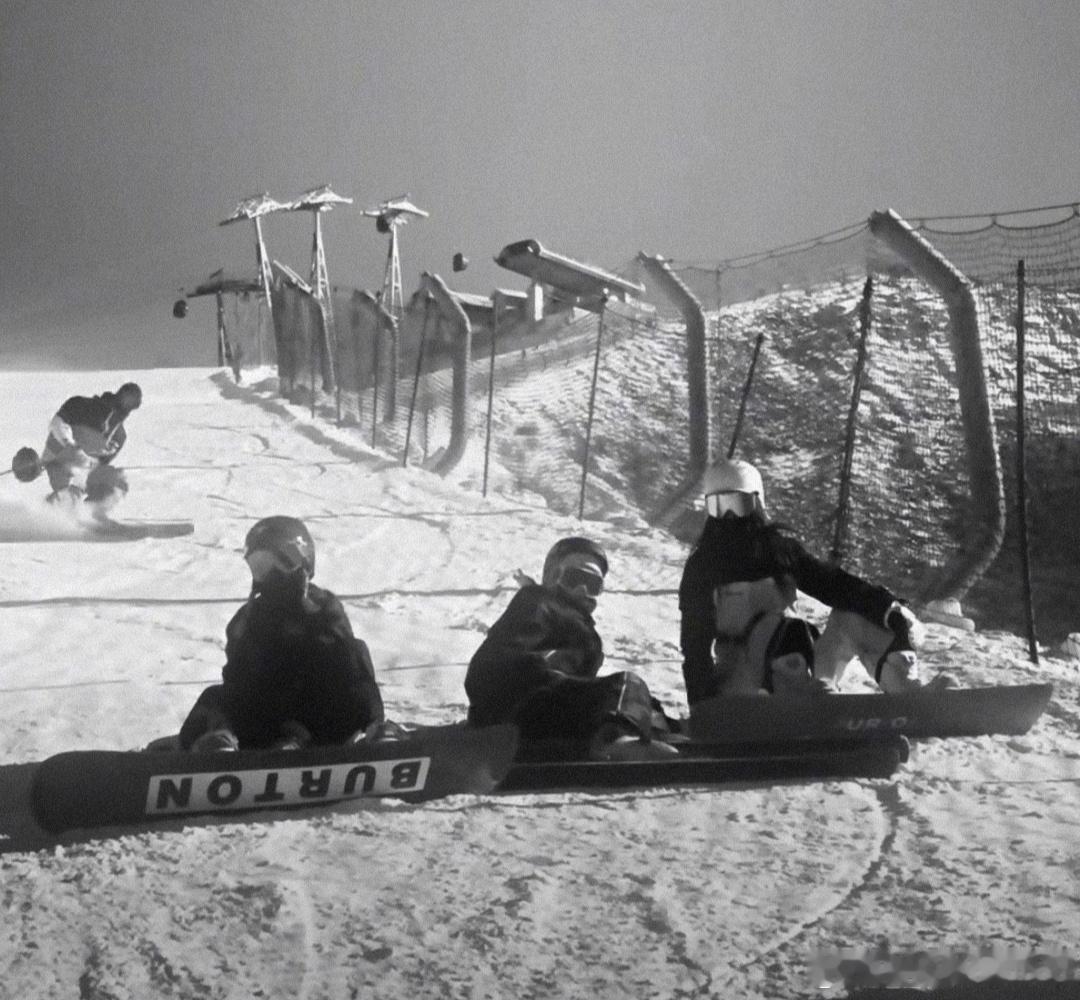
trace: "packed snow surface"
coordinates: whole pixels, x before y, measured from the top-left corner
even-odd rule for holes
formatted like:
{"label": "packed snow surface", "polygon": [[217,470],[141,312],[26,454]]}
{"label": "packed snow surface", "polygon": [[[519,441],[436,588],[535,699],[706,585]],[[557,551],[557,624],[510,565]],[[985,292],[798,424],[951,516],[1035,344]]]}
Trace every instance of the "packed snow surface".
{"label": "packed snow surface", "polygon": [[196,530],[186,538],[100,541],[42,505],[47,484],[0,479],[0,788],[4,793],[0,835],[0,997],[423,998],[780,997],[810,995],[809,960],[818,949],[866,948],[883,936],[896,948],[952,951],[997,941],[1041,950],[1076,944],[1080,898],[1080,750],[1077,662],[1045,654],[1037,668],[1017,636],[931,626],[924,662],[970,686],[1052,680],[1056,691],[1048,711],[1027,736],[922,742],[893,779],[700,789],[450,798],[421,805],[372,800],[238,822],[188,820],[46,842],[35,835],[18,803],[29,762],[75,748],[128,749],[176,730],[201,688],[220,677],[225,624],[246,596],[249,578],[238,548],[256,518],[282,512],[304,518],[318,544],[316,581],[338,593],[372,651],[390,718],[426,724],[463,718],[465,663],[515,590],[514,571],[537,574],[548,546],[562,534],[588,532],[606,545],[613,566],[596,616],[612,668],[639,670],[671,712],[685,713],[678,657],[677,584],[686,547],[632,516],[584,523],[550,513],[536,494],[479,491],[369,452],[357,437],[257,389],[237,388],[219,373],[196,369],[134,372],[0,374],[6,412],[0,453],[41,446],[49,417],[67,395],[99,393],[133,377],[145,390],[122,456],[133,490],[117,514],[129,520],[192,519]]}

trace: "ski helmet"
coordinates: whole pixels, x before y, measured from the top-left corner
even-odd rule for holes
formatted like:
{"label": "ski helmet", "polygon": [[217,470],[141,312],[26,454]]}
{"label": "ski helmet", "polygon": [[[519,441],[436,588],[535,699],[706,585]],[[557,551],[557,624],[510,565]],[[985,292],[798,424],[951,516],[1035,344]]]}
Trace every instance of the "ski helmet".
{"label": "ski helmet", "polygon": [[755,467],[748,462],[740,460],[724,460],[714,465],[705,473],[702,483],[702,492],[705,499],[706,509],[712,516],[719,516],[719,507],[710,498],[725,494],[744,494],[756,497],[755,507],[764,511],[765,504],[764,487],[761,475]]}
{"label": "ski helmet", "polygon": [[598,543],[590,539],[579,536],[571,536],[559,540],[549,551],[545,559],[542,574],[542,580],[545,585],[550,585],[554,583],[558,573],[559,563],[566,557],[572,554],[581,554],[596,562],[604,576],[608,571],[608,563],[605,553]]}
{"label": "ski helmet", "polygon": [[27,446],[19,449],[13,457],[11,468],[16,479],[21,482],[32,482],[40,475],[42,469],[38,454],[33,448]]}
{"label": "ski helmet", "polygon": [[124,408],[129,412],[140,407],[142,400],[142,392],[141,388],[137,383],[131,382],[127,382],[120,386],[115,395],[118,399],[122,399],[126,398],[132,402]]}
{"label": "ski helmet", "polygon": [[294,568],[304,568],[309,579],[314,575],[315,563],[315,546],[311,536],[303,522],[292,516],[275,515],[261,519],[249,531],[245,539],[244,552],[245,559],[255,551],[269,551],[285,565]]}

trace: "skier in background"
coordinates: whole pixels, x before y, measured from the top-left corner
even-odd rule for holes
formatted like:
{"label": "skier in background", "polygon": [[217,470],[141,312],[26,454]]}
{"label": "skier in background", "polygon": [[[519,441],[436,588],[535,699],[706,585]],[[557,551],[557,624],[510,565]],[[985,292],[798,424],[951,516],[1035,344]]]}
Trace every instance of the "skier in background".
{"label": "skier in background", "polygon": [[355,637],[343,606],[333,593],[310,582],[315,570],[315,546],[309,531],[298,518],[272,515],[257,522],[245,537],[244,557],[252,573],[252,594],[226,626],[226,657],[221,684],[205,688],[183,724],[179,737],[180,748],[203,752],[255,748],[295,749],[310,745],[337,745],[374,737],[385,723],[383,705],[367,644]]}
{"label": "skier in background", "polygon": [[[704,528],[685,565],[679,591],[683,671],[689,705],[722,693],[804,693],[835,690],[851,660],[857,657],[887,694],[922,688],[915,645],[922,639],[922,625],[892,592],[812,556],[799,540],[766,516],[762,478],[754,466],[744,461],[721,461],[706,473],[703,489],[707,516]],[[787,614],[799,589],[833,609],[822,634],[810,623]],[[943,676],[930,683],[935,688],[948,682]]]}
{"label": "skier in background", "polygon": [[591,756],[602,759],[645,759],[670,756],[677,751],[665,742],[653,739],[654,731],[663,732],[669,724],[641,678],[627,671],[597,676],[605,654],[592,616],[608,570],[608,561],[599,544],[585,537],[564,537],[546,555],[540,584],[524,576],[523,584],[472,657],[464,681],[469,702],[468,721],[475,726],[516,723],[525,742],[556,738],[589,740]]}
{"label": "skier in background", "polygon": [[125,420],[142,402],[141,387],[129,381],[116,390],[92,397],[74,396],[64,402],[51,420],[40,464],[46,471],[53,491],[46,499],[51,503],[63,503],[73,508],[84,499],[90,506],[94,517],[102,520],[129,490],[124,472],[111,464],[126,442]]}

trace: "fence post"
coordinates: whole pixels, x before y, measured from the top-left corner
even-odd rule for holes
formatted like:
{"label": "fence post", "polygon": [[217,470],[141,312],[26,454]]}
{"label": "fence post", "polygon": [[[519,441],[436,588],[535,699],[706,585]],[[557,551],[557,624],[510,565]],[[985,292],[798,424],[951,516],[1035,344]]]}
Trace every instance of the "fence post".
{"label": "fence post", "polygon": [[310,333],[310,354],[309,358],[310,374],[310,415],[314,419],[316,411],[316,368],[318,364],[318,357],[320,352],[319,341],[313,330]]}
{"label": "fence post", "polygon": [[218,367],[222,367],[225,362],[225,351],[224,347],[225,337],[224,303],[222,293],[220,290],[215,293],[216,303],[217,327],[217,361]]}
{"label": "fence post", "polygon": [[971,510],[964,524],[964,542],[942,571],[917,596],[924,603],[954,599],[959,601],[995,560],[1005,535],[1005,491],[988,386],[988,379],[972,282],[892,210],[872,213],[869,224],[871,233],[897,254],[937,291],[947,305],[967,464]]}
{"label": "fence post", "polygon": [[[335,393],[335,418],[336,426],[340,427],[342,423],[342,383],[343,379],[341,370],[342,352],[338,324],[331,307],[329,311],[332,340],[332,350]],[[333,296],[332,288],[327,294]]]}
{"label": "fence post", "polygon": [[598,326],[588,412],[579,501],[579,519],[583,519],[592,427],[594,414],[596,390],[606,307],[606,294],[601,300],[598,322]]}
{"label": "fence post", "polygon": [[[380,378],[380,352],[382,328],[381,318],[377,317],[372,345],[373,398],[372,403],[372,417],[371,440],[372,447],[376,447],[376,440],[378,417],[378,409]],[[376,301],[381,305],[381,298]]]}
{"label": "fence post", "polygon": [[499,291],[495,290],[492,295],[493,306],[487,406],[483,472],[482,481],[482,496],[486,497],[488,481],[491,437],[496,350],[499,321],[499,309],[501,298]]}
{"label": "fence post", "polygon": [[1028,528],[1028,502],[1026,472],[1026,448],[1025,355],[1026,339],[1025,316],[1026,284],[1024,259],[1019,259],[1017,265],[1017,306],[1016,321],[1017,353],[1016,390],[1016,459],[1018,526],[1018,537],[1021,563],[1023,598],[1028,642],[1029,657],[1033,663],[1038,664],[1039,660],[1032,588]]}
{"label": "fence post", "polygon": [[734,455],[744,419],[746,406],[751,389],[756,368],[765,336],[764,331],[760,331],[757,337],[740,401],[735,423],[726,456],[730,460]]}
{"label": "fence post", "polygon": [[361,359],[361,346],[362,342],[361,331],[360,310],[356,300],[359,293],[354,292],[351,300],[350,319],[350,328],[352,335],[352,343],[354,366],[354,376],[356,387],[356,416],[357,426],[361,428],[363,419],[362,400],[364,377],[363,367]]}
{"label": "fence post", "polygon": [[419,383],[421,378],[423,359],[432,299],[429,293],[425,300],[425,308],[418,350],[415,374],[410,403],[402,463],[403,467],[408,465],[408,456]]}
{"label": "fence post", "polygon": [[855,368],[853,374],[851,399],[846,427],[844,451],[841,468],[834,535],[830,558],[833,563],[839,563],[842,559],[849,518],[851,474],[857,424],[857,416],[867,355],[867,341],[871,323],[871,303],[873,291],[873,276],[868,276],[865,282],[859,309],[860,331]]}

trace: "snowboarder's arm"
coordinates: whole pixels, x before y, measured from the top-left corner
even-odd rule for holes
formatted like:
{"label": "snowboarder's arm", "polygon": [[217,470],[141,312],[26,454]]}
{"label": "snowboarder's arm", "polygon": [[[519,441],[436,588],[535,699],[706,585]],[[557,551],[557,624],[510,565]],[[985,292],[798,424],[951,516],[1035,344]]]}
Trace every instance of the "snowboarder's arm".
{"label": "snowboarder's arm", "polygon": [[48,432],[50,437],[54,439],[60,444],[67,447],[76,446],[76,440],[71,426],[58,412],[50,421]]}
{"label": "snowboarder's arm", "polygon": [[812,555],[799,543],[791,539],[794,550],[791,565],[795,585],[806,594],[833,608],[857,613],[880,628],[889,628],[887,618],[894,609],[900,606],[899,598],[886,588],[869,582],[839,567],[821,560]]}

